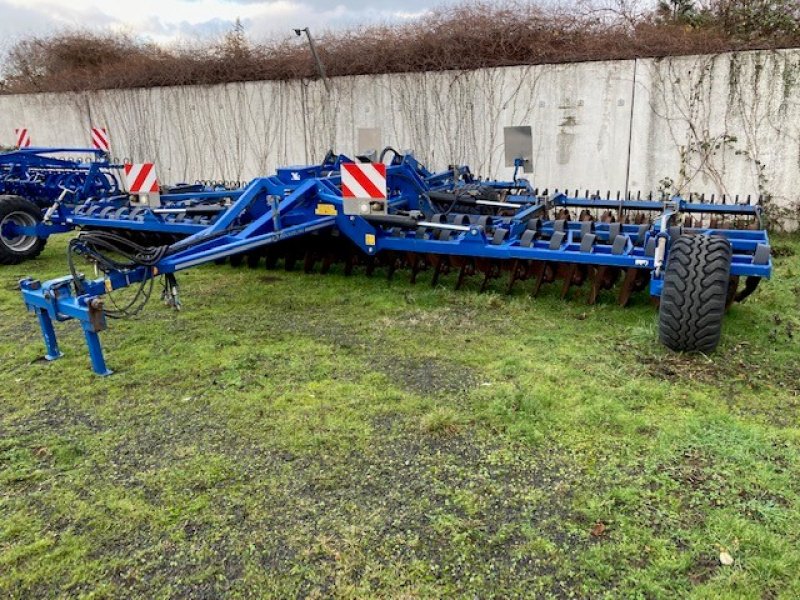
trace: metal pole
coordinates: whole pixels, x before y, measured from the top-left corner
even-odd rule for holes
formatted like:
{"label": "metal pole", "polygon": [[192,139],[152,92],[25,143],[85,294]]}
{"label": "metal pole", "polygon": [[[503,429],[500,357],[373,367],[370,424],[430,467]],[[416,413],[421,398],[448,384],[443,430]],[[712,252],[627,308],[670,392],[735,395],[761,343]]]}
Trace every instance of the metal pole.
{"label": "metal pole", "polygon": [[305,31],[309,43],[310,49],[320,76],[327,92],[330,92],[330,86],[326,74],[324,66],[318,54],[314,40],[309,28],[307,27],[303,29],[294,29],[295,33],[299,36]]}
{"label": "metal pole", "polygon": [[[633,64],[633,76],[631,96],[630,101],[631,105],[629,113],[629,130],[627,154],[627,160],[625,178],[625,187],[624,192],[626,200],[629,193],[632,154],[633,129],[635,114],[636,92],[638,63],[638,59],[634,59]],[[621,217],[621,209],[619,213]]]}

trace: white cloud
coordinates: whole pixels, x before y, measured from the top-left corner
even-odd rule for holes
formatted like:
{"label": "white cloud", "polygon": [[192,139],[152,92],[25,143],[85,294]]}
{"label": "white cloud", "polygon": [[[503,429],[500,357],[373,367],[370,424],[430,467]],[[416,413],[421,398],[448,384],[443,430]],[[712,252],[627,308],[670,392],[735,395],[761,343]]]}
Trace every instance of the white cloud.
{"label": "white cloud", "polygon": [[372,22],[401,21],[423,14],[430,3],[419,0],[407,0],[401,5],[394,0],[380,0],[368,3],[357,0],[342,0],[335,4],[321,0],[124,0],[0,0],[0,39],[13,41],[23,36],[70,28],[123,31],[159,42],[169,42],[184,38],[200,38],[218,35],[230,29],[238,17],[244,23],[249,36],[254,39],[278,36],[291,36],[291,27],[306,26],[321,30]]}
{"label": "white cloud", "polygon": [[54,0],[5,0],[12,6],[25,7],[48,14],[59,20],[75,20],[76,15],[85,14],[100,13],[134,28],[147,23],[153,16],[165,23],[187,22],[192,23],[202,23],[213,19],[238,16],[246,18],[265,12],[279,12],[292,3],[285,0],[255,4],[233,4],[224,0],[136,0],[135,2],[110,0],[69,0],[68,4]]}

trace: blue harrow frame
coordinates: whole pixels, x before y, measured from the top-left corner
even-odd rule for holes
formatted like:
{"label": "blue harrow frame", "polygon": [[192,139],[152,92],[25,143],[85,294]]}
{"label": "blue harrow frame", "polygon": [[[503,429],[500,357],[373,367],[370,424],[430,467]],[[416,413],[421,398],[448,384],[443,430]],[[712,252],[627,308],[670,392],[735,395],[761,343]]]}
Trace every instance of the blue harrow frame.
{"label": "blue harrow frame", "polygon": [[[479,182],[465,166],[431,174],[410,155],[396,155],[387,169],[389,214],[375,215],[346,214],[340,187],[340,166],[348,158],[339,156],[315,166],[280,168],[275,176],[256,179],[208,223],[170,223],[188,236],[167,248],[158,262],[121,269],[106,269],[102,277],[90,280],[79,273],[45,282],[26,277],[20,283],[23,301],[39,320],[48,361],[61,357],[54,322],[77,320],[83,328],[93,370],[100,375],[109,375],[98,334],[108,327],[104,297],[116,290],[166,276],[172,283],[176,272],[243,254],[263,252],[289,242],[302,244],[323,233],[347,242],[369,261],[382,260],[392,271],[400,259],[416,270],[420,257],[434,272],[434,282],[443,267],[459,269],[459,284],[464,273],[485,273],[484,283],[502,271],[510,272],[511,280],[533,278],[537,287],[561,274],[565,296],[573,282],[582,276],[593,281],[592,299],[611,273],[623,275],[628,292],[648,286],[651,297],[661,296],[671,243],[680,235],[714,236],[727,240],[731,250],[729,273],[732,279],[746,278],[748,294],[760,279],[770,277],[772,268],[769,243],[758,206],[696,203],[674,197],[662,201],[618,201],[589,198],[571,198],[559,193],[547,198],[537,195],[526,181]],[[95,228],[104,218],[113,223],[123,216],[146,229],[154,219],[163,224],[164,215],[130,214],[128,206],[72,211],[70,223]],[[658,215],[647,223],[602,222],[592,218],[572,219],[568,209],[647,212]],[[679,219],[687,215],[719,215],[749,220],[753,229],[679,226]],[[202,203],[215,197],[214,192],[200,192],[174,202]],[[476,191],[502,191],[504,196],[482,201]],[[169,284],[166,293],[177,295],[177,285]],[[465,206],[473,212],[455,210]]]}

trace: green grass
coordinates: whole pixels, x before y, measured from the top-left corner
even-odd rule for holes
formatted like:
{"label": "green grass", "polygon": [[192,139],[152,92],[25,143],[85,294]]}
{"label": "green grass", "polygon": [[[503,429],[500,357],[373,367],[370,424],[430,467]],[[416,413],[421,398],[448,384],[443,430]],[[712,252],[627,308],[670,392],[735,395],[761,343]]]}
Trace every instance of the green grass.
{"label": "green grass", "polygon": [[[27,273],[42,278],[65,274],[64,239],[52,241],[39,261],[0,269],[0,598],[453,597],[798,598],[800,591],[800,238],[776,238],[776,276],[729,314],[720,351],[710,357],[673,355],[656,344],[655,312],[644,295],[625,311],[615,307],[611,293],[589,308],[581,291],[562,303],[555,285],[532,301],[521,284],[513,296],[410,284],[401,272],[391,284],[381,278],[325,276],[212,266],[183,274],[184,311],[176,314],[155,301],[135,320],[116,322],[102,335],[113,378],[93,377],[80,331],[74,323],[58,326],[65,358],[46,364],[35,319],[22,308],[15,281]],[[732,567],[718,563],[723,548],[735,558]]]}

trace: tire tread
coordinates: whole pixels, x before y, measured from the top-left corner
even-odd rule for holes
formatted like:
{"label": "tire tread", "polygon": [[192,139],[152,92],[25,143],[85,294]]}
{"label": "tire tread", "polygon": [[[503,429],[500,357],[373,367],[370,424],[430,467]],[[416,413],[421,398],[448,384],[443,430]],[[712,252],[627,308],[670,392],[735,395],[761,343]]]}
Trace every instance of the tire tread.
{"label": "tire tread", "polygon": [[726,304],[732,257],[732,247],[725,238],[718,236],[694,235],[679,236],[672,244],[665,273],[659,315],[659,336],[662,343],[672,350],[684,352],[712,352],[719,343]]}

